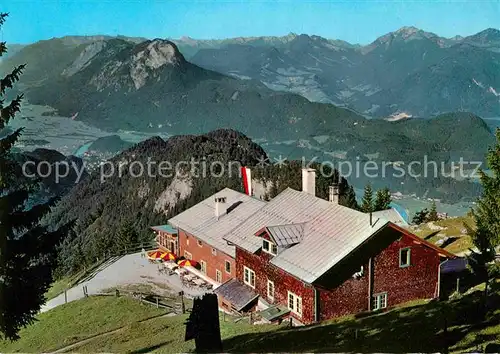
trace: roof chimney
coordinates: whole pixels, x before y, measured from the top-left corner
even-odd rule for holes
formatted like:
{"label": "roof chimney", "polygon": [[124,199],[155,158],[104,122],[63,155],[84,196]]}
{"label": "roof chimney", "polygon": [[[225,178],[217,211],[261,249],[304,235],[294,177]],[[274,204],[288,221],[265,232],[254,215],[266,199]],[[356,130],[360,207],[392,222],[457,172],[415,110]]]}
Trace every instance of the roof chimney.
{"label": "roof chimney", "polygon": [[333,184],[333,185],[329,187],[329,201],[335,204],[339,204],[339,188],[338,184]]}
{"label": "roof chimney", "polygon": [[225,206],[226,201],[226,197],[216,197],[215,200],[215,214],[216,220],[219,220],[220,217],[226,214],[227,209]]}
{"label": "roof chimney", "polygon": [[302,171],[302,191],[312,195],[315,196],[315,182],[316,174],[314,169],[310,168],[303,168]]}

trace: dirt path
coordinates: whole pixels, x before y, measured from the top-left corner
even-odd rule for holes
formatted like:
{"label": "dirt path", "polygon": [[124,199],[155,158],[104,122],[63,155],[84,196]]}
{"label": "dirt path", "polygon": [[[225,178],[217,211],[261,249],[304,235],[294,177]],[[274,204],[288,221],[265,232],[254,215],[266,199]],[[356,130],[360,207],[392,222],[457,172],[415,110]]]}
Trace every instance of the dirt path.
{"label": "dirt path", "polygon": [[[77,342],[71,344],[50,353],[64,353],[72,350],[80,346],[90,342],[94,339],[104,337],[108,335],[117,333],[125,329],[126,326],[122,326],[122,327],[102,333],[97,334],[81,340]],[[176,314],[173,313],[168,313],[166,314],[160,315],[148,318],[137,322],[138,323],[142,323],[146,322],[160,318],[168,317]]]}

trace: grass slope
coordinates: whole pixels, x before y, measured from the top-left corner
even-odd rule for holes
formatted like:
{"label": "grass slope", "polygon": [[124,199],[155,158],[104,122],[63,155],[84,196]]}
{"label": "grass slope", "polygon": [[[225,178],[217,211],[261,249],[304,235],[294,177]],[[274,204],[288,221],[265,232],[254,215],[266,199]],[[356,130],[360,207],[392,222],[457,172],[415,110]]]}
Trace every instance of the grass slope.
{"label": "grass slope", "polygon": [[[464,229],[464,223],[472,227],[474,226],[474,221],[472,217],[468,216],[451,218],[423,224],[414,227],[410,227],[411,231],[420,237],[426,239],[426,240],[439,245],[448,251],[457,254],[461,254],[474,247],[470,236],[462,232]],[[442,244],[438,241],[442,240]]]}
{"label": "grass slope", "polygon": [[[492,305],[483,320],[478,314],[480,293],[475,292],[461,298],[444,302],[414,303],[380,314],[362,318],[352,316],[311,326],[292,328],[268,325],[253,325],[220,320],[225,352],[417,352],[431,352],[442,351],[444,344],[443,327],[445,318],[448,324],[447,341],[452,352],[481,351],[480,345],[500,340],[500,310]],[[21,338],[17,343],[0,342],[0,351],[5,352],[21,351],[26,352],[52,351],[82,341],[68,350],[80,352],[118,352],[141,353],[154,351],[168,353],[194,351],[194,341],[184,342],[184,325],[187,315],[146,319],[164,314],[163,311],[127,298],[101,297],[91,297],[62,306],[39,316],[39,321],[21,332]],[[489,305],[500,302],[500,283],[496,283],[489,299]],[[115,329],[119,331],[85,340],[100,333],[105,333]]]}

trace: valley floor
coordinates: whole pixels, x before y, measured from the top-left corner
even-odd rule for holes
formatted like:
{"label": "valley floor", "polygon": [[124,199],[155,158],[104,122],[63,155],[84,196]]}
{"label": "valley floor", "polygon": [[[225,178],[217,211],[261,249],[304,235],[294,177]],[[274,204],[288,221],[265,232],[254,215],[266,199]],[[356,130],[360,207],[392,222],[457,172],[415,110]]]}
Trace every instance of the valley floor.
{"label": "valley floor", "polygon": [[[289,328],[271,325],[249,325],[243,321],[236,323],[232,317],[220,316],[224,352],[443,352],[447,343],[451,352],[481,352],[486,344],[500,341],[500,309],[494,305],[500,303],[500,283],[496,282],[488,300],[489,309],[482,317],[480,309],[481,292],[476,291],[451,301],[411,304],[369,317],[348,317],[311,326]],[[55,351],[100,352],[126,352],[133,353],[158,352],[167,353],[190,352],[194,351],[194,342],[184,342],[185,321],[188,315],[165,316],[168,311],[125,297],[91,297],[86,298],[63,305],[39,315],[37,322],[20,332],[21,338],[18,342],[0,342],[0,352],[51,352]],[[443,331],[447,323],[447,332]]]}

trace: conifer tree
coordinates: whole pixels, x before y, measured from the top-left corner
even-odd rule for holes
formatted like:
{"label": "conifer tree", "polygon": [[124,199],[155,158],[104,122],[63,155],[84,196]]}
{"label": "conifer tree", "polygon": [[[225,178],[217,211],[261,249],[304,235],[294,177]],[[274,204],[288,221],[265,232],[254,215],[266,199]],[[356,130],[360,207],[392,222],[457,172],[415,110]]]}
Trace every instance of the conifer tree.
{"label": "conifer tree", "polygon": [[437,209],[436,203],[433,201],[432,205],[427,217],[427,221],[436,221],[440,218],[438,218]]}
{"label": "conifer tree", "polygon": [[349,186],[346,190],[344,194],[345,195],[341,195],[340,200],[340,204],[355,210],[359,210],[359,206],[356,199],[356,195],[353,186]]}
{"label": "conifer tree", "polygon": [[365,212],[366,213],[375,211],[374,210],[373,191],[371,185],[367,184],[364,189],[364,194],[362,200],[361,207],[361,211]]}
{"label": "conifer tree", "polygon": [[416,212],[412,219],[412,223],[416,225],[419,225],[427,221],[428,216],[429,212],[426,208]]}
{"label": "conifer tree", "polygon": [[118,250],[123,251],[130,250],[132,246],[138,242],[138,236],[133,224],[133,223],[127,220],[122,224],[117,233],[117,245]]}
{"label": "conifer tree", "polygon": [[378,211],[390,209],[390,204],[392,201],[390,190],[388,188],[384,188],[384,189],[379,190],[376,192],[376,196],[374,206],[374,210],[372,211]]}
{"label": "conifer tree", "polygon": [[500,245],[500,143],[500,129],[496,130],[496,144],[487,152],[487,164],[492,173],[490,175],[485,173],[483,169],[479,171],[481,184],[483,188],[483,193],[472,213],[475,224],[475,228],[466,225],[468,232],[471,235],[473,243],[479,252],[473,251],[469,258],[469,263],[473,271],[486,284],[484,292],[486,298],[488,291],[489,283],[492,276],[498,275],[498,266],[494,262],[496,250]]}
{"label": "conifer tree", "polygon": [[[44,295],[52,280],[52,272],[56,258],[55,246],[63,232],[50,232],[39,224],[39,220],[49,211],[50,203],[28,207],[30,192],[34,187],[30,185],[20,185],[19,168],[11,159],[11,150],[22,133],[22,129],[17,129],[0,140],[0,336],[12,340],[18,339],[18,333],[21,328],[33,322],[35,316],[45,301]],[[13,69],[11,73],[0,79],[0,131],[4,128],[20,109],[21,101],[23,96],[19,95],[7,104],[5,94],[19,79],[25,66],[21,65]],[[0,45],[0,58],[7,50],[6,45],[4,41]],[[9,14],[0,14],[0,29],[6,19]]]}

